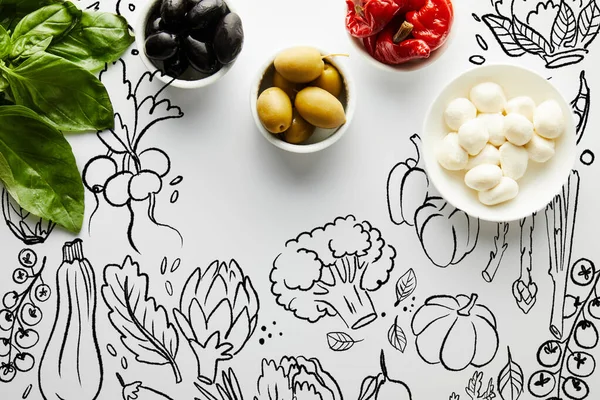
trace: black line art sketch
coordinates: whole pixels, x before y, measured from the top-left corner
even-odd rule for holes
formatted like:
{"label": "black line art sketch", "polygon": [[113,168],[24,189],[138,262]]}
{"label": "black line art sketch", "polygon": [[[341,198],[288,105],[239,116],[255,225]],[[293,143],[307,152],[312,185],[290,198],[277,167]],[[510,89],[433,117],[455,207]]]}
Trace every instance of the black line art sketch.
{"label": "black line art sketch", "polygon": [[447,295],[432,296],[426,300],[424,305],[416,312],[412,320],[412,330],[416,338],[417,352],[424,361],[429,364],[440,364],[449,371],[462,371],[470,365],[477,367],[483,367],[493,360],[498,350],[499,339],[495,317],[488,307],[477,303],[478,295],[473,293],[470,297],[462,294],[455,297]]}
{"label": "black line art sketch", "polygon": [[25,389],[22,395],[22,399],[27,399],[32,390],[33,386],[32,384],[29,384]]}
{"label": "black line art sketch", "polygon": [[64,244],[62,249],[63,260],[56,274],[57,299],[56,316],[48,342],[41,358],[38,378],[41,392],[45,400],[57,400],[71,398],[95,400],[99,394],[103,383],[104,369],[97,338],[96,316],[97,304],[96,281],[93,267],[84,255],[81,238]]}
{"label": "black line art sketch", "polygon": [[12,281],[20,287],[4,294],[2,298],[2,306],[0,310],[0,383],[10,383],[18,373],[25,373],[32,370],[36,363],[33,353],[40,338],[38,332],[35,327],[40,323],[43,317],[43,313],[40,307],[41,303],[45,302],[51,297],[51,288],[43,282],[42,273],[46,266],[46,256],[38,263],[37,253],[26,247],[18,255],[19,266],[12,271]]}
{"label": "black line art sketch", "polygon": [[595,160],[595,155],[591,150],[587,149],[582,152],[580,159],[581,163],[587,166],[590,166]]}
{"label": "black line art sketch", "polygon": [[407,344],[407,339],[406,335],[404,331],[398,322],[398,317],[397,315],[392,325],[388,331],[387,338],[388,336],[388,341],[393,348],[404,354]]}
{"label": "black line art sketch", "polygon": [[585,71],[581,71],[579,78],[579,89],[577,94],[570,104],[577,119],[576,132],[577,139],[576,143],[579,144],[583,137],[587,126],[591,104],[590,91],[585,74]]}
{"label": "black line art sketch", "polygon": [[250,279],[242,270],[235,260],[228,262],[213,261],[205,270],[195,269],[186,282],[181,295],[179,309],[173,310],[177,324],[188,342],[197,359],[198,379],[203,383],[211,384],[215,382],[220,362],[228,360],[241,351],[256,329],[259,309],[259,299]]}
{"label": "black line art sketch", "polygon": [[161,392],[151,388],[143,385],[141,381],[137,381],[129,383],[126,383],[120,374],[116,372],[116,376],[122,388],[122,400],[142,400],[146,399],[151,400],[173,400],[172,398]]}
{"label": "black line art sketch", "polygon": [[567,182],[561,191],[545,209],[546,227],[548,240],[549,258],[549,274],[552,279],[553,287],[553,296],[551,318],[549,328],[551,333],[558,339],[562,339],[565,331],[564,326],[564,306],[571,263],[571,256],[578,205],[580,179],[578,171],[572,171]]}
{"label": "black line art sketch", "polygon": [[[167,257],[163,257],[160,267],[160,272],[163,277],[168,273],[171,274],[175,272],[179,267],[181,263],[181,258],[176,258],[171,265],[169,271],[167,271],[168,262]],[[172,282],[168,279],[164,281],[165,290],[169,296],[173,296],[174,292]]]}
{"label": "black line art sketch", "polygon": [[495,10],[491,13],[481,16],[481,20],[485,23],[506,55],[510,57],[520,57],[527,54],[539,56],[545,63],[545,67],[551,69],[563,67],[581,62],[589,52],[588,48],[597,36],[600,29],[600,8],[595,0],[583,0],[576,2],[568,0],[547,1],[541,0],[535,1],[511,0],[490,0]]}
{"label": "black line art sketch", "polygon": [[497,232],[493,239],[494,248],[490,252],[488,263],[482,273],[483,279],[488,283],[492,282],[501,264],[504,255],[509,246],[506,240],[507,235],[509,231],[510,224],[506,222],[497,223]]}
{"label": "black line art sketch", "polygon": [[262,359],[261,374],[257,382],[257,394],[253,400],[298,399],[311,395],[315,398],[326,400],[342,400],[343,398],[339,385],[332,375],[323,368],[320,361],[315,358],[306,358],[302,356],[283,356],[280,361]]}
{"label": "black line art sketch", "polygon": [[[486,61],[485,57],[483,55],[479,54],[474,54],[476,55],[472,55],[469,59],[469,63],[470,62],[475,65],[483,65]],[[475,39],[479,47],[483,52],[488,51],[489,47],[487,43],[483,37],[479,34],[476,34]],[[474,13],[473,16],[477,22],[481,22],[481,21],[478,16],[477,17]]]}
{"label": "black line art sketch", "polygon": [[21,208],[12,198],[6,190],[2,188],[1,200],[2,204],[2,210],[5,221],[11,232],[27,246],[44,243],[55,227],[55,223],[48,221],[36,216]]}
{"label": "black line art sketch", "polygon": [[217,390],[217,395],[214,394],[201,384],[194,382],[194,384],[200,393],[202,398],[196,398],[193,400],[243,400],[243,395],[237,378],[233,370],[229,367],[228,372],[222,371],[222,383],[215,383],[213,387]]}
{"label": "black line art sketch", "polygon": [[533,235],[535,224],[535,220],[536,212],[533,215],[519,220],[520,234],[520,277],[513,283],[512,290],[513,296],[519,309],[524,313],[528,314],[535,304],[537,299],[538,286],[533,280],[531,274],[533,262]]}
{"label": "black line art sketch", "polygon": [[[164,97],[164,89],[169,85],[163,85],[157,90],[153,82],[158,72],[144,72],[137,82],[132,82],[128,76],[126,64],[121,60],[117,60],[110,69],[101,71],[99,78],[106,84],[112,99],[119,104],[119,112],[115,112],[115,128],[97,133],[98,137],[106,149],[106,153],[94,157],[87,162],[82,173],[84,185],[95,196],[96,206],[89,219],[89,230],[101,200],[113,207],[125,207],[129,214],[127,237],[132,248],[139,253],[135,229],[142,219],[156,227],[161,227],[176,234],[183,246],[183,239],[178,230],[157,220],[156,215],[157,196],[165,185],[163,181],[172,168],[169,156],[161,149],[146,145],[142,140],[153,126],[161,121],[184,117],[180,108],[171,104],[170,100]],[[142,229],[138,236],[144,237]]]}
{"label": "black line art sketch", "polygon": [[388,176],[387,191],[388,210],[392,221],[397,225],[415,226],[420,243],[426,255],[434,265],[443,268],[457,264],[475,249],[479,233],[479,220],[471,217],[462,211],[451,206],[439,197],[429,196],[429,180],[424,170],[420,165],[420,157],[419,153],[420,137],[415,134],[410,139],[416,149],[416,157],[408,159],[395,165]]}
{"label": "black line art sketch", "polygon": [[[483,385],[483,372],[479,371],[475,371],[473,375],[469,380],[465,388],[465,392],[471,400],[491,400],[497,397],[496,396],[493,378],[490,378],[486,386]],[[460,400],[460,395],[454,392],[450,395],[449,400]]]}
{"label": "black line art sketch", "polygon": [[338,352],[345,351],[351,349],[355,344],[364,341],[362,340],[357,340],[353,339],[350,335],[344,332],[329,332],[326,336],[328,345],[331,350]]}
{"label": "black line art sketch", "polygon": [[113,327],[121,334],[120,338],[123,345],[135,355],[135,360],[139,362],[154,365],[170,365],[177,384],[182,381],[180,370],[176,362],[176,358],[179,347],[179,334],[169,319],[167,312],[163,306],[157,304],[155,299],[148,295],[148,276],[140,271],[139,264],[133,261],[131,257],[127,256],[121,265],[107,265],[104,270],[104,281],[101,291],[105,302],[110,311],[108,315]]}
{"label": "black line art sketch", "polygon": [[338,316],[348,328],[359,329],[371,323],[378,317],[369,293],[377,290],[389,281],[391,271],[394,267],[396,253],[395,249],[384,241],[379,230],[366,221],[359,222],[353,214],[345,217],[339,217],[323,226],[301,234],[296,238],[286,242],[284,251],[275,258],[270,275],[271,290],[278,304],[294,314],[297,318],[313,323],[326,316],[332,317]]}
{"label": "black line art sketch", "polygon": [[523,371],[520,365],[513,361],[510,349],[508,349],[508,360],[506,365],[502,369],[499,374],[497,384],[497,388],[499,395],[502,400],[518,400],[523,393],[524,385],[524,378]]}
{"label": "black line art sketch", "polygon": [[408,298],[413,294],[416,289],[417,285],[417,279],[413,269],[411,268],[404,274],[400,277],[396,283],[396,301],[393,306],[396,307],[402,302]]}
{"label": "black line art sketch", "polygon": [[403,381],[394,379],[389,376],[389,371],[385,361],[385,355],[383,350],[380,351],[380,365],[381,371],[376,375],[365,377],[362,381],[358,400],[383,400],[387,399],[408,400],[412,400],[412,393],[408,385]]}
{"label": "black line art sketch", "polygon": [[592,376],[596,369],[596,361],[591,352],[598,349],[599,335],[597,325],[600,320],[600,273],[591,260],[583,258],[574,263],[573,272],[568,277],[575,288],[589,288],[589,293],[574,304],[575,312],[568,318],[573,321],[560,339],[549,340],[542,343],[537,352],[537,361],[541,368],[530,376],[528,383],[529,392],[534,396],[540,398],[545,398],[549,396],[553,399],[591,399],[589,386],[586,379]]}

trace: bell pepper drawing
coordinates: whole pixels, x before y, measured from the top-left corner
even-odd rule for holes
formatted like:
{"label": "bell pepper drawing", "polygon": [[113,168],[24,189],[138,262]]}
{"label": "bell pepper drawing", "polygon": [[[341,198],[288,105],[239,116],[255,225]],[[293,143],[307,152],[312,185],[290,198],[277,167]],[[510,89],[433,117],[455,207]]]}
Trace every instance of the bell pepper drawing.
{"label": "bell pepper drawing", "polygon": [[537,1],[527,0],[491,0],[496,12],[482,16],[482,20],[487,25],[506,54],[511,57],[518,57],[528,54],[536,55],[544,60],[546,68],[558,68],[581,62],[588,53],[588,48],[597,36],[600,30],[600,6],[597,0],[541,0]]}

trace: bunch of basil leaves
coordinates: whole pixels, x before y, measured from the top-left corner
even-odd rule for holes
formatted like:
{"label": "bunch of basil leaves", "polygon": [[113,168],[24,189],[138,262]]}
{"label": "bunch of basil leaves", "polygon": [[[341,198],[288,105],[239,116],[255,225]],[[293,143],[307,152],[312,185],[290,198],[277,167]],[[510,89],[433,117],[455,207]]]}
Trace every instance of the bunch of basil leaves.
{"label": "bunch of basil leaves", "polygon": [[52,221],[73,232],[81,231],[84,215],[84,190],[81,177],[71,147],[62,132],[96,131],[114,127],[113,107],[106,89],[94,74],[119,57],[135,41],[123,17],[111,13],[82,11],[69,1],[45,0],[0,0],[0,181],[8,192],[22,208],[38,216]]}

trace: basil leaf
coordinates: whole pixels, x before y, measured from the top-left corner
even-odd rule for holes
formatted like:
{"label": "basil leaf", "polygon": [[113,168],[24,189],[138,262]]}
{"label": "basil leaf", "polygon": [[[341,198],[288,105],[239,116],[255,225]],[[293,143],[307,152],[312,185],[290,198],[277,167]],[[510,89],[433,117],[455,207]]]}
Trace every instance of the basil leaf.
{"label": "basil leaf", "polygon": [[16,26],[12,35],[12,41],[14,42],[21,37],[29,35],[50,35],[55,37],[59,36],[68,30],[72,28],[77,21],[81,13],[72,3],[68,2],[63,4],[55,4],[43,7],[25,16]]}
{"label": "basil leaf", "polygon": [[26,35],[19,38],[13,43],[10,53],[11,58],[15,59],[28,57],[38,52],[46,50],[50,44],[53,38],[53,35],[37,34],[31,35]]}
{"label": "basil leaf", "polygon": [[32,109],[56,126],[59,130],[77,132],[113,128],[114,124],[113,108],[107,91],[103,84],[91,73],[80,67],[55,55],[40,52],[35,54],[13,69],[8,68],[0,64],[0,69],[4,70],[4,77],[8,80],[15,103]]}
{"label": "basil leaf", "polygon": [[70,145],[61,132],[46,123],[31,110],[20,106],[0,106],[0,179],[9,193],[22,208],[38,216],[55,222],[73,232],[79,232],[83,224],[84,210],[84,190],[80,174]]}
{"label": "basil leaf", "polygon": [[115,14],[99,12],[86,12],[82,16],[78,24],[61,40],[53,42],[47,51],[75,63],[88,70],[94,72],[104,68],[105,64],[117,60],[121,55],[134,41],[134,36],[130,33],[126,19]]}
{"label": "basil leaf", "polygon": [[0,59],[4,58],[10,53],[11,49],[11,42],[10,37],[8,33],[4,27],[0,26]]}

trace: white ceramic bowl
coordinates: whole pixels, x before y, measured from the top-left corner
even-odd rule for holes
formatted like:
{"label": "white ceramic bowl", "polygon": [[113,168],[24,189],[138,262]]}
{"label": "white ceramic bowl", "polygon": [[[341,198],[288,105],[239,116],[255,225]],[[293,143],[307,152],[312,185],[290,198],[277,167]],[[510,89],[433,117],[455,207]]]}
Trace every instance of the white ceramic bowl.
{"label": "white ceramic bowl", "polygon": [[[146,0],[143,4],[140,10],[135,29],[135,40],[139,55],[148,70],[153,73],[159,70],[146,55],[144,49],[146,24],[155,6],[160,0]],[[156,77],[163,82],[169,84],[174,87],[185,89],[192,89],[204,87],[213,84],[224,76],[232,67],[236,63],[235,59],[232,63],[222,66],[221,69],[214,74],[202,79],[194,80],[175,79],[163,73],[156,74]],[[231,12],[235,12],[228,1],[226,2],[228,7]]]}
{"label": "white ceramic bowl", "polygon": [[[344,64],[345,57],[334,57],[326,59],[339,71],[344,83],[344,88],[339,98],[344,107],[346,116],[346,122],[341,126],[335,129],[326,129],[316,128],[312,136],[304,144],[294,144],[288,143],[266,130],[259,119],[257,111],[257,100],[261,92],[272,86],[272,77],[274,70],[273,62],[279,52],[278,51],[261,67],[251,87],[250,100],[251,112],[257,127],[265,139],[276,147],[290,152],[299,153],[313,153],[324,149],[334,144],[345,134],[352,120],[356,107],[356,92],[354,84],[348,69]],[[330,53],[320,49],[321,54],[325,55]]]}
{"label": "white ceramic bowl", "polygon": [[362,39],[354,37],[346,31],[348,37],[353,48],[371,65],[381,70],[389,72],[409,72],[419,70],[428,67],[437,61],[447,50],[454,38],[457,27],[453,24],[451,28],[447,39],[441,47],[431,53],[429,57],[425,59],[420,59],[414,60],[398,65],[389,65],[380,62],[371,56],[364,47]]}
{"label": "white ceramic bowl", "polygon": [[[426,169],[430,180],[445,200],[474,217],[495,222],[518,220],[544,208],[560,191],[576,161],[576,126],[572,110],[569,104],[559,92],[547,79],[533,71],[513,65],[488,65],[472,69],[462,74],[449,83],[441,92],[430,107],[425,118],[423,129],[423,155]],[[443,114],[448,103],[458,97],[467,97],[471,88],[476,85],[487,81],[492,81],[502,86],[508,99],[518,96],[529,96],[538,104],[546,100],[552,99],[557,101],[565,116],[566,130],[556,141],[556,155],[546,163],[537,163],[530,161],[525,176],[519,180],[519,194],[515,199],[495,206],[486,206],[478,201],[477,192],[467,187],[463,182],[465,171],[448,171],[441,167],[435,157],[435,147],[450,130],[445,124]]]}

